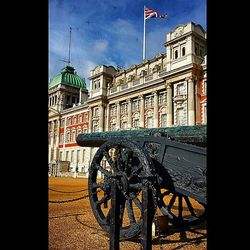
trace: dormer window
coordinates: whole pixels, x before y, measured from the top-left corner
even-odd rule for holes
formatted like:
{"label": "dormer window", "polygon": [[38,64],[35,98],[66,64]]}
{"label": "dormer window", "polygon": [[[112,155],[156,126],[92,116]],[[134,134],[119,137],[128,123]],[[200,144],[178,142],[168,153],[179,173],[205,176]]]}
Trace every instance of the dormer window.
{"label": "dormer window", "polygon": [[186,52],[185,54],[186,50],[185,52],[185,47],[183,47],[182,50],[182,56],[185,56]]}
{"label": "dormer window", "polygon": [[176,49],[175,54],[175,59],[179,58],[178,57],[178,51]]}

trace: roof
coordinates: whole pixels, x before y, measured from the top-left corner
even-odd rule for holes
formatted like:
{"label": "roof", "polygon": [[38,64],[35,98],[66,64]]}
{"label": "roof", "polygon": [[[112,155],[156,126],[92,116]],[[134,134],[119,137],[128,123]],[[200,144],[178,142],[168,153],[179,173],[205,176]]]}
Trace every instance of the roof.
{"label": "roof", "polygon": [[52,78],[50,82],[49,83],[49,89],[59,84],[64,84],[69,85],[74,87],[86,89],[86,86],[85,79],[77,75],[74,68],[70,66],[66,66],[61,70],[60,74],[59,74]]}

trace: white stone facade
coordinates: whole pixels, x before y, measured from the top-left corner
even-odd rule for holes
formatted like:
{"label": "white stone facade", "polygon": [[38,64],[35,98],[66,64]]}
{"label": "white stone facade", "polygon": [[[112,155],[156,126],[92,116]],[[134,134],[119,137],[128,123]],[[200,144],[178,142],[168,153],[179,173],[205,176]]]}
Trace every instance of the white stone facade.
{"label": "white stone facade", "polygon": [[[60,120],[84,113],[88,113],[88,119],[87,128],[83,129],[83,123],[80,125],[82,133],[89,133],[106,131],[121,130],[144,128],[150,128],[191,125],[206,123],[206,108],[201,108],[206,106],[206,102],[200,92],[200,84],[206,77],[206,62],[204,58],[206,54],[206,36],[205,32],[201,26],[191,22],[177,27],[173,31],[167,34],[167,40],[165,44],[166,50],[166,54],[157,54],[154,58],[142,61],[140,64],[133,65],[127,69],[118,70],[111,66],[96,66],[90,73],[90,83],[89,98],[82,104],[70,109],[63,110],[60,114],[60,119],[58,114],[51,115],[49,122],[53,121],[54,117]],[[78,169],[83,169],[87,177],[87,169],[97,149],[95,148],[83,148],[76,145],[66,147],[67,130],[73,133],[70,126],[65,125],[63,138],[64,142],[58,151],[59,140],[56,136],[54,139],[50,131],[49,158],[51,160],[59,159],[60,154],[66,160],[66,154],[74,154],[70,160],[73,172],[78,164]],[[51,156],[53,149],[57,149],[57,155]],[[77,164],[76,156],[78,150],[80,159]],[[205,104],[200,104],[202,98]]]}

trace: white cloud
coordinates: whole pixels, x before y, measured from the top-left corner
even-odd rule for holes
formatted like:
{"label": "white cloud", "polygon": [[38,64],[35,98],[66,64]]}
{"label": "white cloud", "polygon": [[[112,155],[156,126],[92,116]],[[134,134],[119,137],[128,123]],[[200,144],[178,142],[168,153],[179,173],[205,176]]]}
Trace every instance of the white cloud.
{"label": "white cloud", "polygon": [[98,50],[95,52],[100,53],[106,52],[106,51],[108,47],[108,45],[107,41],[103,40],[97,40],[99,41],[95,41],[94,44],[94,50]]}

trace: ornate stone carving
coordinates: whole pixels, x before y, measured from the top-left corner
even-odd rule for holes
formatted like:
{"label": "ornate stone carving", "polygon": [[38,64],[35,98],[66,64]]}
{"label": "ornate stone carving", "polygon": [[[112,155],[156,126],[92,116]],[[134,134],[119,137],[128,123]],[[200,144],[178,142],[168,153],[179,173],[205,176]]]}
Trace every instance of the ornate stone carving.
{"label": "ornate stone carving", "polygon": [[175,38],[182,35],[184,31],[184,28],[185,27],[181,26],[177,28],[176,29],[174,33],[174,36]]}

